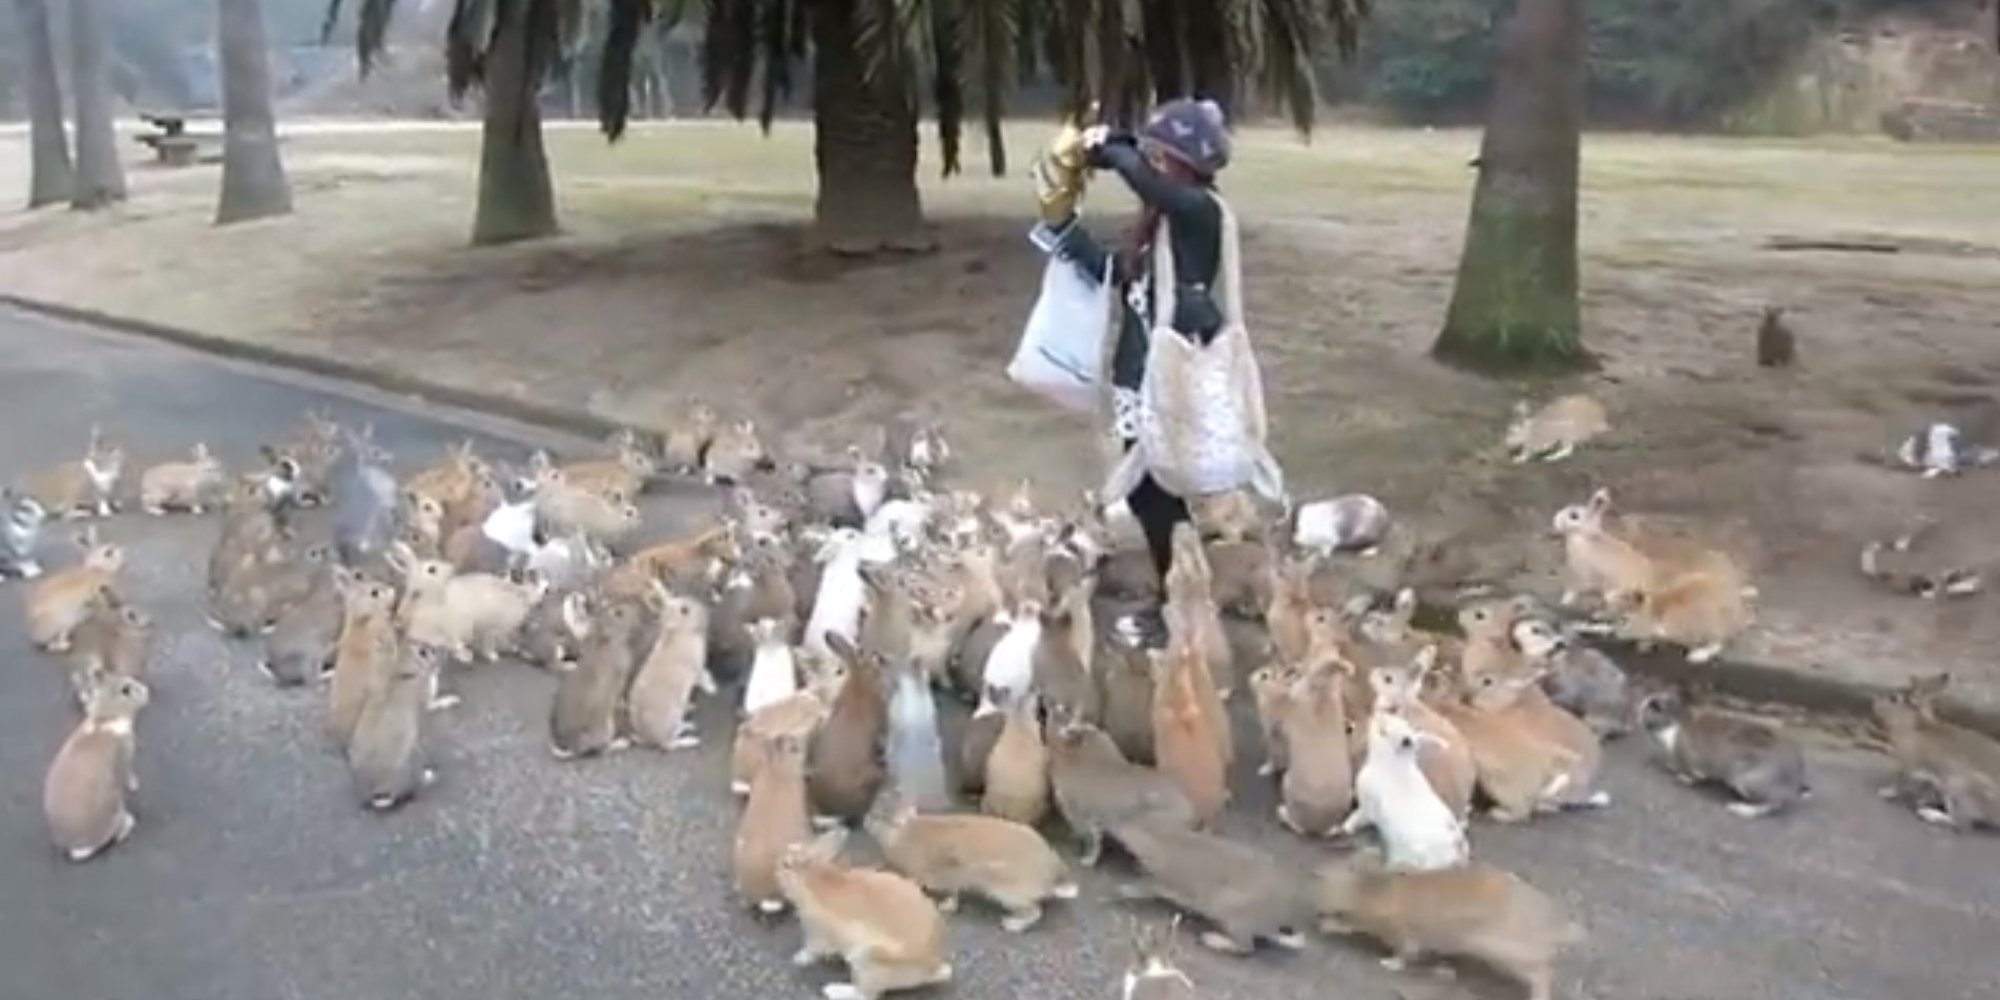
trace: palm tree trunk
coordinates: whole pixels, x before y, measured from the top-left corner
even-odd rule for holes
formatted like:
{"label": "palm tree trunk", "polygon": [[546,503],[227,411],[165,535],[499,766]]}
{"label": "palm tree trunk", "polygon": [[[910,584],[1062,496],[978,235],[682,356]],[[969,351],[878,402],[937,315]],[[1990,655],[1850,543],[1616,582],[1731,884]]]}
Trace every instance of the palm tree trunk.
{"label": "palm tree trunk", "polygon": [[918,121],[911,95],[901,82],[887,80],[873,87],[864,78],[856,44],[854,0],[820,0],[811,6],[814,75],[813,90],[817,184],[814,241],[837,254],[866,255],[880,251],[925,252],[937,245],[925,224],[915,175],[918,159]]}
{"label": "palm tree trunk", "polygon": [[543,142],[540,113],[536,102],[542,67],[533,65],[531,54],[531,19],[546,0],[503,0],[499,5],[499,23],[486,56],[482,141],[478,197],[472,237],[473,245],[491,245],[544,237],[558,232],[551,176]]}
{"label": "palm tree trunk", "polygon": [[269,72],[266,36],[260,0],[216,0],[218,58],[221,70],[225,126],[225,141],[220,194],[215,221],[218,225],[288,214],[292,211],[291,193],[278,148]]}
{"label": "palm tree trunk", "polygon": [[69,0],[72,87],[74,91],[74,117],[76,132],[76,172],[70,201],[73,208],[91,211],[125,199],[127,190],[114,129],[105,26],[99,12],[99,0]]}
{"label": "palm tree trunk", "polygon": [[1581,343],[1578,296],[1577,205],[1585,27],[1582,0],[1516,0],[1497,39],[1495,80],[1464,246],[1445,325],[1433,347],[1433,356],[1448,363],[1488,372],[1576,369],[1592,363]]}
{"label": "palm tree trunk", "polygon": [[24,72],[29,107],[31,140],[31,178],[28,208],[36,208],[67,200],[75,189],[53,36],[46,0],[17,0],[19,30],[23,38]]}

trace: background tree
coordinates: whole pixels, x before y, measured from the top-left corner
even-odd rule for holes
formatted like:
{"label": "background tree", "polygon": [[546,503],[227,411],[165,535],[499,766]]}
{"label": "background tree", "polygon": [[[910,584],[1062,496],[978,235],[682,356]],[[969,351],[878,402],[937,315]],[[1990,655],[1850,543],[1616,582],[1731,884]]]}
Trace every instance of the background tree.
{"label": "background tree", "polygon": [[17,26],[21,56],[18,63],[24,70],[31,134],[31,176],[28,208],[35,208],[63,201],[71,196],[74,186],[53,33],[46,0],[17,0]]}
{"label": "background tree", "polygon": [[220,65],[225,131],[224,156],[216,221],[220,225],[291,213],[291,193],[278,148],[264,19],[260,0],[216,0],[218,61]]}
{"label": "background tree", "polygon": [[74,91],[74,119],[76,131],[76,166],[71,203],[75,209],[94,210],[125,199],[127,191],[114,128],[105,28],[98,0],[68,0],[70,9],[71,84]]}
{"label": "background tree", "polygon": [[[922,96],[927,93],[940,144],[942,174],[957,173],[968,106],[978,108],[993,173],[1005,174],[1007,159],[1001,128],[1009,98],[1022,78],[1046,70],[1065,90],[1069,107],[1100,99],[1113,119],[1128,123],[1156,98],[1196,95],[1214,98],[1235,112],[1253,95],[1284,107],[1301,130],[1310,130],[1317,101],[1313,64],[1319,43],[1330,35],[1340,52],[1350,54],[1371,0],[753,0],[705,0],[702,96],[710,109],[719,104],[741,121],[753,106],[764,130],[794,88],[793,68],[810,59],[817,194],[814,217],[815,243],[849,255],[931,247],[916,181]],[[655,9],[654,0],[611,0],[611,23],[599,83],[599,115],[607,137],[618,139],[626,124],[632,52]],[[657,10],[670,25],[679,16],[686,0],[666,0]]]}
{"label": "background tree", "polygon": [[1432,349],[1434,356],[1449,363],[1484,371],[1581,368],[1591,362],[1581,343],[1578,292],[1577,202],[1583,90],[1584,30],[1583,0],[1516,0],[1497,37],[1495,79],[1467,230],[1446,322]]}
{"label": "background tree", "polygon": [[[445,39],[448,89],[456,100],[477,86],[483,93],[483,120],[477,201],[472,236],[474,245],[500,244],[552,235],[559,229],[537,98],[544,82],[560,67],[581,22],[584,0],[455,0]],[[362,0],[357,16],[356,45],[363,77],[383,50],[397,0]],[[322,34],[330,35],[340,15],[344,0],[330,0]]]}

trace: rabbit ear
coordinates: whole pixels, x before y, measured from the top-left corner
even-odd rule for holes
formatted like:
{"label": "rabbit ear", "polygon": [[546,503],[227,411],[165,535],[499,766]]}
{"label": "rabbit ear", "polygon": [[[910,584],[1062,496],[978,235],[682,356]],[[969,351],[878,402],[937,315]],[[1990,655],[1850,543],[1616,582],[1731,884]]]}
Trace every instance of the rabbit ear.
{"label": "rabbit ear", "polygon": [[1610,508],[1612,501],[1611,493],[1608,488],[1600,487],[1592,493],[1586,506],[1593,513],[1602,513]]}

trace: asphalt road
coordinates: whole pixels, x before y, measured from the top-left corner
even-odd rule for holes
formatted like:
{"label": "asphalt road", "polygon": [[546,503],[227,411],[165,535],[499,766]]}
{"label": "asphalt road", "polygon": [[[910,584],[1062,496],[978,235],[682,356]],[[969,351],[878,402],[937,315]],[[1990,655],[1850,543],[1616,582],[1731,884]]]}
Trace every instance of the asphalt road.
{"label": "asphalt road", "polygon": [[[254,649],[225,643],[201,625],[200,570],[214,523],[122,515],[103,530],[133,550],[128,576],[139,601],[161,621],[152,705],[140,722],[140,824],[132,841],[81,867],[62,861],[45,840],[39,807],[42,771],[73,720],[60,669],[25,644],[13,594],[0,595],[0,999],[21,1000],[353,1000],[358,997],[589,997],[593,1000],[810,997],[831,973],[793,970],[796,926],[758,921],[730,901],[725,867],[734,814],[724,791],[725,718],[710,704],[703,749],[669,757],[640,752],[579,764],[550,760],[542,737],[552,679],[528,667],[502,663],[460,683],[466,701],[438,726],[442,779],[427,797],[388,817],[364,813],[349,797],[343,764],[318,741],[319,698],[272,688],[252,668]],[[1967,1000],[2000,996],[2000,839],[1939,833],[1875,799],[1884,760],[1828,742],[1815,753],[1816,799],[1793,817],[1747,823],[1647,768],[1633,744],[1611,751],[1611,809],[1514,828],[1476,827],[1475,852],[1517,870],[1564,901],[1591,929],[1593,941],[1562,966],[1558,995],[1623,1000]],[[0,473],[10,477],[79,450],[93,420],[127,439],[137,462],[155,461],[205,439],[227,460],[244,460],[311,406],[376,424],[378,437],[411,465],[462,436],[520,441],[522,429],[227,364],[167,347],[0,312]],[[1131,917],[1105,877],[1090,877],[1082,901],[1057,907],[1028,937],[1002,936],[989,913],[972,906],[950,923],[958,981],[940,995],[966,998],[1117,997]],[[1485,980],[1390,976],[1364,946],[1319,940],[1304,952],[1223,958],[1189,945],[1186,965],[1210,998],[1514,996]],[[1302,873],[1329,848],[1289,838],[1269,819],[1269,794],[1243,779],[1229,827],[1296,861]]]}

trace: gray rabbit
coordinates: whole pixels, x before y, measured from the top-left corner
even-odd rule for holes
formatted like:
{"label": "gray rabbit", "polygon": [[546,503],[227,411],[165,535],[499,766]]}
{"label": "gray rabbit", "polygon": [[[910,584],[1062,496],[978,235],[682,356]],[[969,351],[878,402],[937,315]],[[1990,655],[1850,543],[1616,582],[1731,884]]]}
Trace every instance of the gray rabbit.
{"label": "gray rabbit", "polygon": [[1624,670],[1604,652],[1577,641],[1571,632],[1560,630],[1552,623],[1537,617],[1518,621],[1511,631],[1515,646],[1531,662],[1544,670],[1540,684],[1548,699],[1582,720],[1602,739],[1613,739],[1629,734],[1634,710],[1633,694]]}
{"label": "gray rabbit", "polygon": [[42,569],[37,558],[37,550],[42,529],[48,519],[45,506],[31,496],[8,489],[0,489],[0,537],[0,579],[35,579],[41,575]]}
{"label": "gray rabbit", "polygon": [[1258,847],[1180,825],[1149,819],[1120,825],[1112,832],[1145,872],[1142,880],[1119,888],[1126,898],[1159,898],[1199,916],[1214,925],[1198,939],[1213,950],[1237,954],[1249,954],[1261,940],[1292,949],[1303,948],[1312,913],[1308,889],[1298,873]]}
{"label": "gray rabbit", "polygon": [[358,434],[350,434],[328,477],[334,501],[333,524],[334,539],[342,564],[359,567],[387,552],[398,533],[401,508],[397,480],[388,467],[390,455],[372,442],[372,427],[366,427]]}
{"label": "gray rabbit", "polygon": [[1730,789],[1740,801],[1729,803],[1728,811],[1745,818],[1757,818],[1781,811],[1811,796],[1803,752],[1796,742],[1773,725],[1690,704],[1674,692],[1659,692],[1643,698],[1638,709],[1639,722],[1660,751],[1665,765],[1684,784],[1710,783]]}
{"label": "gray rabbit", "polygon": [[305,597],[283,610],[265,641],[265,654],[258,666],[279,686],[297,686],[316,682],[331,670],[344,618],[344,591],[360,579],[354,571],[336,564],[315,566],[312,584]]}

